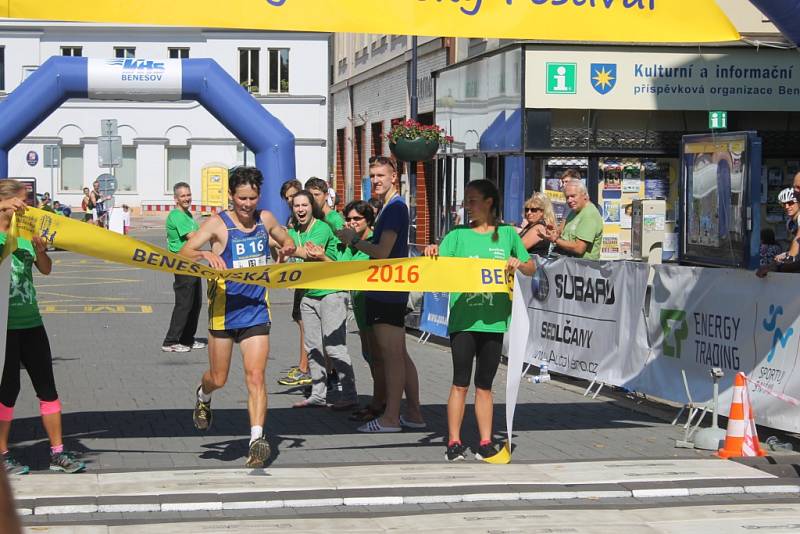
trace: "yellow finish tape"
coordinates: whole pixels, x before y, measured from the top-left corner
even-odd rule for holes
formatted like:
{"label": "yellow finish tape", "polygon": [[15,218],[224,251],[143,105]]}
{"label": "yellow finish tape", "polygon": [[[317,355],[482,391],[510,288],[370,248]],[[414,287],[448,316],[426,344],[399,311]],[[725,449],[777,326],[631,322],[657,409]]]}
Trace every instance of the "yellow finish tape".
{"label": "yellow finish tape", "polygon": [[373,34],[503,38],[536,40],[664,43],[737,41],[740,37],[735,28],[713,0],[228,0],[221,3],[217,0],[88,0],[73,2],[50,0],[0,0],[0,15],[8,18],[145,24],[192,27],[362,33]]}
{"label": "yellow finish tape", "polygon": [[505,261],[489,259],[439,258],[435,260],[425,257],[365,261],[289,263],[250,268],[216,270],[145,242],[109,231],[96,226],[33,208],[28,208],[23,215],[16,214],[16,229],[19,236],[29,239],[36,235],[44,238],[55,247],[95,258],[158,271],[260,285],[272,288],[338,289],[345,290],[455,292],[509,292],[510,288],[505,271]]}

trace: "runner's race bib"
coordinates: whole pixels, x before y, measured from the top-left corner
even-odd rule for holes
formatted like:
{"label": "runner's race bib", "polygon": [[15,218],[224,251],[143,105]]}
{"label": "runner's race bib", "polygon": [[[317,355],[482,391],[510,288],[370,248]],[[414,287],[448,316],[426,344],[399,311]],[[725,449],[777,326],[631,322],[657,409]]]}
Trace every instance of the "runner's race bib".
{"label": "runner's race bib", "polygon": [[231,244],[232,258],[232,268],[242,268],[263,266],[267,265],[266,248],[267,250],[267,239],[262,233],[257,235],[243,238],[234,238]]}

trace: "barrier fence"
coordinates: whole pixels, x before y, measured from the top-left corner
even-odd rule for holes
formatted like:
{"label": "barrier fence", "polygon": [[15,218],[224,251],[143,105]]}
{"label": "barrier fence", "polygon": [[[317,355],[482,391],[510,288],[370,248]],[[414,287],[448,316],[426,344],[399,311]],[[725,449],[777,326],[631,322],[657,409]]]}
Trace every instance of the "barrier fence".
{"label": "barrier fence", "polygon": [[[774,273],[762,280],[749,271],[666,265],[651,266],[632,262],[592,262],[563,258],[542,261],[534,277],[517,274],[509,339],[509,383],[513,374],[520,377],[524,363],[548,363],[549,370],[584,379],[594,380],[681,403],[688,401],[681,373],[683,369],[693,400],[707,403],[712,397],[711,368],[721,368],[725,374],[720,383],[721,413],[730,404],[735,374],[743,371],[753,385],[751,396],[759,424],[794,432],[800,431],[800,412],[795,405],[780,399],[800,390],[800,370],[796,371],[800,341],[800,292],[791,291],[791,285],[799,279],[791,274]],[[649,269],[654,270],[648,296]]]}

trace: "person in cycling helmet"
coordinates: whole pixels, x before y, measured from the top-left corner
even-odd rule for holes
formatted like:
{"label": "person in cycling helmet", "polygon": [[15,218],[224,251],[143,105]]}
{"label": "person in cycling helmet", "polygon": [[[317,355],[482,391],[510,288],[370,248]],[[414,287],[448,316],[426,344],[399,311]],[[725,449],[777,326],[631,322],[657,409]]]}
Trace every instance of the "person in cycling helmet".
{"label": "person in cycling helmet", "polygon": [[788,236],[793,236],[788,251],[775,256],[773,262],[763,265],[756,271],[756,275],[760,277],[765,277],[769,271],[788,272],[793,272],[800,271],[800,234],[798,219],[800,214],[800,205],[793,188],[785,188],[778,194],[778,201],[785,210],[787,218],[786,227]]}

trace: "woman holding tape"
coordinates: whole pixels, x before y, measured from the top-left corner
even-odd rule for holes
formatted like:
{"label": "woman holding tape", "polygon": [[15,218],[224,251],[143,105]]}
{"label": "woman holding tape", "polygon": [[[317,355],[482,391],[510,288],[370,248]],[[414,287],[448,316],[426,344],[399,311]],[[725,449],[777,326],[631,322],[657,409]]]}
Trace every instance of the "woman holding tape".
{"label": "woman holding tape", "polygon": [[[329,357],[336,370],[342,389],[341,398],[329,406],[335,410],[345,410],[357,405],[358,399],[352,362],[348,352],[346,342],[347,292],[339,290],[308,289],[303,297],[300,306],[304,329],[304,340],[309,359],[309,366],[312,382],[312,392],[310,397],[294,404],[293,408],[321,407],[328,406],[327,398],[328,393],[325,355]],[[314,261],[339,260],[338,240],[333,234],[331,226],[325,222],[324,215],[311,192],[305,190],[297,193],[292,200],[292,224],[288,232],[298,246],[295,255],[304,259]]]}
{"label": "woman holding tape", "polygon": [[[498,452],[492,443],[492,426],[493,404],[491,388],[500,360],[504,333],[508,327],[511,305],[508,295],[500,293],[451,293],[448,331],[450,335],[453,366],[453,379],[447,407],[449,438],[445,456],[447,461],[456,461],[465,459],[466,448],[462,445],[460,433],[464,415],[466,399],[475,359],[475,411],[480,437],[479,447],[475,451],[475,457],[481,461],[490,458]],[[469,217],[469,224],[455,227],[445,236],[440,245],[428,245],[424,255],[435,258],[439,256],[494,259],[505,260],[509,276],[518,270],[527,275],[534,274],[535,266],[514,228],[501,222],[499,192],[494,184],[488,180],[476,180],[468,184],[465,193],[465,204]]]}
{"label": "woman holding tape", "polygon": [[[17,462],[8,452],[8,442],[15,404],[20,391],[20,364],[24,365],[38,397],[42,422],[50,442],[50,470],[71,473],[83,470],[85,465],[64,449],[62,438],[61,404],[56,388],[49,342],[38,307],[32,272],[33,264],[45,276],[52,271],[52,262],[47,253],[47,244],[42,237],[35,237],[31,240],[17,237],[17,248],[11,255],[11,280],[9,294],[5,361],[0,388],[0,448],[6,474],[26,474],[30,468]],[[15,210],[24,210],[24,202],[28,192],[25,185],[13,179],[0,180],[0,210],[8,214]],[[0,237],[0,245],[6,246],[8,223],[4,223]]]}

